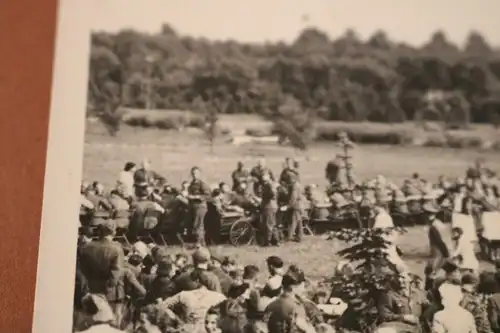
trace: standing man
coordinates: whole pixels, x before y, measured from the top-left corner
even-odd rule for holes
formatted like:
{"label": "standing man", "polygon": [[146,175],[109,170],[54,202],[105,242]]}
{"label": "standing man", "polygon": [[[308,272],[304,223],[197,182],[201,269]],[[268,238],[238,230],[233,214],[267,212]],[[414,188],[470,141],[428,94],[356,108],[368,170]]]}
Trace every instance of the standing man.
{"label": "standing man", "polygon": [[89,243],[82,248],[80,260],[80,268],[87,282],[88,287],[90,294],[100,294],[105,295],[114,312],[116,324],[120,324],[122,319],[125,301],[125,293],[123,279],[125,258],[122,246],[113,240],[116,230],[114,221],[107,220],[98,227],[99,239]]}
{"label": "standing man", "polygon": [[241,183],[245,183],[248,182],[249,176],[249,172],[244,167],[244,165],[240,160],[237,164],[237,168],[233,171],[231,177],[233,182],[232,186],[232,190],[234,191],[238,188]]}
{"label": "standing man", "polygon": [[271,180],[269,173],[265,172],[262,176],[263,185],[262,186],[262,197],[260,213],[261,213],[261,228],[263,236],[263,246],[268,246],[272,244],[278,245],[279,240],[280,241],[276,227],[276,215],[278,206],[277,203],[277,187],[275,183]]}
{"label": "standing man", "polygon": [[151,163],[149,159],[144,159],[142,162],[141,168],[137,169],[134,174],[133,179],[134,177],[134,184],[137,185],[146,183],[149,185],[153,185],[157,183],[162,183],[166,182],[166,179],[153,170],[151,168]]}
{"label": "standing man", "polygon": [[296,163],[291,157],[287,157],[285,160],[285,166],[280,175],[280,179],[279,180],[280,184],[282,184],[288,186],[291,184],[291,178],[295,176],[298,180],[299,178],[299,174],[297,168],[295,167]]}
{"label": "standing man", "polygon": [[274,176],[272,172],[269,168],[266,167],[266,162],[264,158],[259,158],[257,166],[252,169],[250,175],[252,176],[253,180],[253,184],[254,194],[259,197],[261,196],[262,175],[266,172],[268,172],[270,176],[270,178],[273,182],[275,180]]}
{"label": "standing man", "polygon": [[147,186],[136,186],[135,190],[137,199],[132,208],[132,213],[128,230],[128,236],[130,241],[133,242],[137,241],[137,237],[145,230],[153,230],[158,225],[160,214],[164,213],[164,209],[158,204],[150,199],[150,188]]}
{"label": "standing man", "polygon": [[201,170],[196,166],[191,169],[192,180],[188,188],[188,194],[187,198],[189,199],[192,222],[192,231],[195,235],[197,243],[201,245],[205,245],[205,231],[204,220],[208,209],[207,202],[211,197],[211,189],[201,178]]}
{"label": "standing man", "polygon": [[302,199],[302,192],[300,184],[296,177],[291,177],[291,185],[289,191],[288,202],[285,207],[287,211],[288,219],[288,223],[289,228],[287,237],[290,242],[294,237],[297,242],[301,242],[303,234],[302,207],[301,203]]}
{"label": "standing man", "polygon": [[422,209],[426,214],[428,218],[429,228],[428,236],[431,253],[430,252],[431,259],[427,266],[428,278],[428,282],[430,282],[436,274],[442,267],[447,259],[450,257],[451,247],[451,233],[447,225],[437,218],[438,209],[430,203],[425,203],[422,208]]}

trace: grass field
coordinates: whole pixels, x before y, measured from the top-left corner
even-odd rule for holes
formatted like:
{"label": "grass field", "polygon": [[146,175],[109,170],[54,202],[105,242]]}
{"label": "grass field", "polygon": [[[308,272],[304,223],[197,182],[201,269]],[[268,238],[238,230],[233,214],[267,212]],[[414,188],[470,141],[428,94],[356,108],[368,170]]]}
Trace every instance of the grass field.
{"label": "grass field", "polygon": [[[100,126],[94,123],[87,126],[84,150],[83,176],[86,181],[99,180],[107,187],[113,186],[121,169],[126,161],[140,162],[146,156],[152,161],[155,170],[165,176],[172,184],[177,185],[189,178],[189,168],[196,165],[201,167],[204,177],[212,185],[222,180],[230,181],[230,174],[239,160],[243,161],[247,167],[253,167],[258,156],[265,156],[268,164],[276,173],[280,172],[283,160],[287,156],[295,156],[301,164],[301,177],[305,183],[315,183],[325,187],[324,170],[327,161],[341,150],[333,144],[318,144],[312,147],[307,154],[295,155],[293,149],[268,145],[253,145],[236,147],[223,142],[217,142],[214,147],[215,153],[211,154],[207,142],[199,131],[174,132],[148,129],[148,130],[126,127],[115,137],[108,136]],[[462,176],[466,167],[470,166],[474,159],[480,156],[484,157],[493,169],[500,164],[500,153],[459,149],[426,148],[370,145],[357,147],[354,153],[355,172],[359,178],[364,179],[381,174],[399,184],[413,172],[418,172],[427,179],[434,180],[440,175],[452,176]],[[275,254],[304,268],[312,279],[325,277],[330,275],[338,258],[334,253],[344,245],[329,241],[324,241],[316,237],[310,237],[300,244],[288,244],[280,248],[263,250],[256,247],[237,248],[227,247],[215,251],[234,256],[244,264],[255,264],[264,269],[264,260],[267,256]],[[428,251],[426,231],[421,228],[411,230],[400,238],[400,246],[405,253],[408,264],[415,273],[422,273]]]}

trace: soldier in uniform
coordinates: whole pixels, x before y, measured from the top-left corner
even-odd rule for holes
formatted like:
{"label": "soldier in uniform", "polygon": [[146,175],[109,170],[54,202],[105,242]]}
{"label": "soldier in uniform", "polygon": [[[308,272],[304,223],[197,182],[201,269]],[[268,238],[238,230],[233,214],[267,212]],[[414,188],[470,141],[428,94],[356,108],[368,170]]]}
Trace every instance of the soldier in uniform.
{"label": "soldier in uniform", "polygon": [[298,171],[295,166],[295,162],[292,158],[288,157],[285,160],[285,166],[282,172],[281,172],[279,180],[280,184],[286,185],[287,186],[291,184],[291,178],[293,177],[297,177],[295,178],[299,179],[299,175]]}
{"label": "soldier in uniform", "polygon": [[137,169],[134,174],[133,178],[134,178],[134,185],[146,183],[149,185],[153,185],[157,183],[162,183],[166,182],[166,179],[153,170],[151,168],[151,163],[148,159],[144,159],[142,162],[141,168]]}
{"label": "soldier in uniform", "polygon": [[252,169],[250,175],[252,176],[253,180],[253,186],[254,194],[259,197],[261,196],[262,175],[266,172],[268,172],[272,181],[275,181],[274,175],[270,169],[266,167],[265,159],[261,158],[258,162],[257,166]]}
{"label": "soldier in uniform", "polygon": [[303,233],[302,212],[302,192],[301,187],[299,182],[296,178],[292,177],[291,182],[292,182],[290,187],[287,205],[285,206],[287,211],[288,223],[288,241],[295,237],[296,241],[301,242]]}
{"label": "soldier in uniform", "polygon": [[234,193],[233,196],[233,205],[236,205],[243,208],[245,210],[251,211],[252,210],[256,208],[260,202],[260,199],[253,195],[254,194],[249,193],[248,188],[246,183],[241,183]]}
{"label": "soldier in uniform", "polygon": [[127,229],[129,224],[130,210],[130,205],[126,198],[126,193],[128,193],[126,189],[123,185],[119,185],[116,189],[111,192],[110,195],[109,201],[113,208],[113,217],[116,223],[117,229]]}
{"label": "soldier in uniform", "polygon": [[237,164],[237,168],[233,171],[231,177],[233,182],[232,189],[234,191],[236,190],[241,183],[245,183],[247,182],[249,178],[249,174],[248,170],[244,168],[244,165],[240,160]]}
{"label": "soldier in uniform", "polygon": [[159,217],[165,210],[158,204],[150,199],[150,189],[148,185],[144,184],[138,184],[135,189],[137,201],[133,204],[128,233],[128,238],[131,242],[135,242],[140,233],[146,230],[153,230],[158,225]]}
{"label": "soldier in uniform", "polygon": [[211,200],[211,189],[201,178],[201,170],[197,167],[192,167],[191,172],[192,180],[188,188],[188,195],[187,197],[189,201],[192,220],[192,231],[195,235],[197,243],[203,245],[205,244],[205,231],[204,220],[208,209],[207,206],[207,200]]}
{"label": "soldier in uniform", "polygon": [[326,180],[327,178],[329,184],[334,184],[338,182],[340,178],[341,174],[342,165],[340,159],[336,154],[333,159],[327,163],[326,170],[325,168],[325,172]]}
{"label": "soldier in uniform", "polygon": [[87,198],[92,204],[94,208],[91,224],[93,226],[98,226],[111,217],[112,207],[108,200],[104,195],[104,188],[102,184],[98,182],[94,182],[91,189],[87,193]]}
{"label": "soldier in uniform", "polygon": [[305,280],[303,272],[299,270],[294,270],[286,273],[283,277],[282,283],[283,293],[274,301],[267,306],[265,313],[265,321],[267,321],[269,332],[283,333],[288,332],[315,332],[314,325],[316,322],[309,317],[309,312],[304,303],[301,301],[300,296],[303,292]]}
{"label": "soldier in uniform", "polygon": [[278,206],[277,203],[277,187],[275,183],[271,180],[269,173],[264,173],[262,176],[263,183],[262,188],[262,199],[260,208],[261,216],[261,225],[263,237],[263,245],[268,246],[272,244],[277,245],[280,240],[278,235],[276,223],[276,215]]}

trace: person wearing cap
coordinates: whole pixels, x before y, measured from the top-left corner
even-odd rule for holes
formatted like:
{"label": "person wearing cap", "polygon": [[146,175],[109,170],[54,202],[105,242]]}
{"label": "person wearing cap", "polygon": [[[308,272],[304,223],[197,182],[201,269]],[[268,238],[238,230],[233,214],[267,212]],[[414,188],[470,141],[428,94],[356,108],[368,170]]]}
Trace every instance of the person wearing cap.
{"label": "person wearing cap", "polygon": [[279,333],[290,332],[290,328],[293,333],[296,329],[314,332],[314,324],[309,320],[306,308],[305,307],[298,297],[303,292],[305,280],[305,276],[301,270],[289,270],[283,277],[282,286],[283,284],[283,293],[275,300],[268,305],[265,312],[265,317],[267,320],[269,331]]}
{"label": "person wearing cap", "polygon": [[443,310],[437,312],[434,316],[432,326],[432,332],[441,333],[447,332],[460,333],[477,333],[477,330],[473,316],[469,311],[468,311],[459,305],[463,297],[460,285],[449,283],[443,283],[439,288],[440,297]]}
{"label": "person wearing cap", "polygon": [[99,238],[85,245],[81,252],[80,261],[80,268],[87,281],[88,288],[90,293],[102,294],[106,296],[112,307],[116,317],[117,323],[121,322],[125,297],[124,283],[123,279],[125,259],[124,253],[122,247],[117,242],[113,241],[116,229],[113,221],[108,220],[99,226]]}
{"label": "person wearing cap", "polygon": [[166,260],[161,260],[158,264],[155,276],[152,281],[145,300],[146,304],[150,304],[154,302],[159,299],[165,299],[172,296],[176,294],[176,286],[174,280],[173,280],[176,274],[176,269],[175,264]]}
{"label": "person wearing cap", "polygon": [[431,258],[428,264],[428,271],[430,275],[437,273],[447,258],[450,258],[451,246],[451,235],[447,225],[437,218],[438,209],[432,203],[427,203],[422,206],[422,209],[425,214],[428,221],[429,227],[428,235],[430,248],[430,254]]}
{"label": "person wearing cap", "polygon": [[191,332],[201,332],[204,328],[204,323],[205,317],[209,309],[219,304],[227,298],[222,293],[207,289],[203,282],[203,271],[196,269],[189,273],[184,289],[173,296],[162,300],[158,300],[158,307],[172,310],[179,309],[182,313],[177,313],[181,319],[185,322],[184,329]]}
{"label": "person wearing cap", "polygon": [[136,170],[133,176],[135,186],[140,186],[144,184],[151,185],[158,183],[163,183],[167,180],[151,168],[151,164],[150,159],[144,158],[141,164],[141,167]]}
{"label": "person wearing cap", "polygon": [[489,321],[487,312],[486,305],[482,298],[477,292],[477,287],[479,282],[479,278],[475,275],[470,273],[464,273],[462,276],[461,281],[463,297],[460,305],[465,309],[469,311],[474,317],[476,328],[478,333],[488,333],[492,332],[491,325]]}
{"label": "person wearing cap", "polygon": [[145,231],[152,231],[158,224],[160,215],[164,212],[164,209],[157,203],[150,199],[150,187],[143,183],[144,186],[136,186],[135,190],[137,199],[131,208],[132,211],[128,230],[128,237],[129,241],[133,242],[137,241],[139,235]]}
{"label": "person wearing cap", "polygon": [[244,166],[243,162],[239,161],[238,161],[236,169],[232,172],[231,177],[233,183],[232,186],[232,190],[234,191],[238,188],[240,184],[249,182],[248,181],[250,176],[248,171]]}
{"label": "person wearing cap", "polygon": [[253,181],[253,189],[254,193],[257,197],[261,197],[261,195],[262,175],[265,173],[269,173],[270,177],[272,181],[276,181],[274,175],[270,169],[266,166],[266,161],[264,158],[260,158],[258,161],[256,166],[251,170],[250,175],[252,177]]}
{"label": "person wearing cap", "polygon": [[108,199],[104,195],[104,186],[98,182],[94,182],[91,187],[86,196],[87,200],[91,202],[93,207],[93,212],[92,214],[91,225],[96,227],[111,217],[112,207]]}
{"label": "person wearing cap", "polygon": [[376,305],[379,318],[379,323],[378,327],[392,327],[396,328],[398,332],[420,332],[420,320],[426,303],[425,294],[413,286],[409,275],[405,274],[400,274],[399,279],[394,282],[388,291],[380,292],[376,300]]}
{"label": "person wearing cap", "polygon": [[114,319],[114,315],[112,310],[106,299],[103,295],[97,294],[89,294],[82,299],[82,304],[85,315],[90,318],[90,327],[84,330],[80,330],[80,332],[85,333],[125,333],[125,331],[120,330],[114,327],[113,328]]}
{"label": "person wearing cap", "polygon": [[220,257],[213,254],[211,254],[211,258],[212,260],[211,265],[210,265],[208,270],[214,274],[218,279],[220,283],[221,287],[221,291],[226,297],[228,293],[230,288],[234,281],[233,280],[228,273],[226,273],[222,267],[221,267],[224,260],[224,258],[220,258]]}
{"label": "person wearing cap", "polygon": [[217,292],[221,293],[221,287],[220,282],[216,275],[209,270],[209,266],[211,259],[211,255],[208,249],[203,247],[199,247],[193,254],[192,257],[194,268],[188,269],[183,273],[178,276],[175,280],[177,291],[187,290],[186,289],[190,282],[190,276],[193,271],[197,271],[199,274],[200,282],[208,289]]}
{"label": "person wearing cap", "polygon": [[203,245],[205,244],[205,227],[204,222],[207,211],[207,200],[210,200],[212,191],[208,185],[201,178],[201,170],[197,167],[192,167],[191,172],[192,180],[189,185],[188,190],[188,195],[187,197],[189,201],[191,216],[192,216],[191,225],[191,231],[194,235],[198,244]]}

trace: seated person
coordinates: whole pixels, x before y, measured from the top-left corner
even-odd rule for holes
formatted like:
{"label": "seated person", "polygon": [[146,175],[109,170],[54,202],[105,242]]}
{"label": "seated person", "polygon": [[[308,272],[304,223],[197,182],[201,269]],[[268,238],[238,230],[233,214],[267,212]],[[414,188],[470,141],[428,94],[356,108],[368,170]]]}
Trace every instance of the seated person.
{"label": "seated person", "polygon": [[254,195],[248,192],[248,185],[245,183],[241,183],[233,194],[233,200],[232,204],[240,207],[248,211],[254,210],[260,203],[260,199]]}
{"label": "seated person", "polygon": [[325,206],[329,205],[329,201],[319,190],[318,185],[314,184],[312,184],[305,187],[305,196],[306,200],[310,202],[313,207]]}
{"label": "seated person", "polygon": [[220,214],[227,212],[236,212],[243,213],[244,209],[239,206],[234,204],[234,196],[230,189],[228,184],[221,182],[215,192],[218,193],[214,197],[214,202]]}

